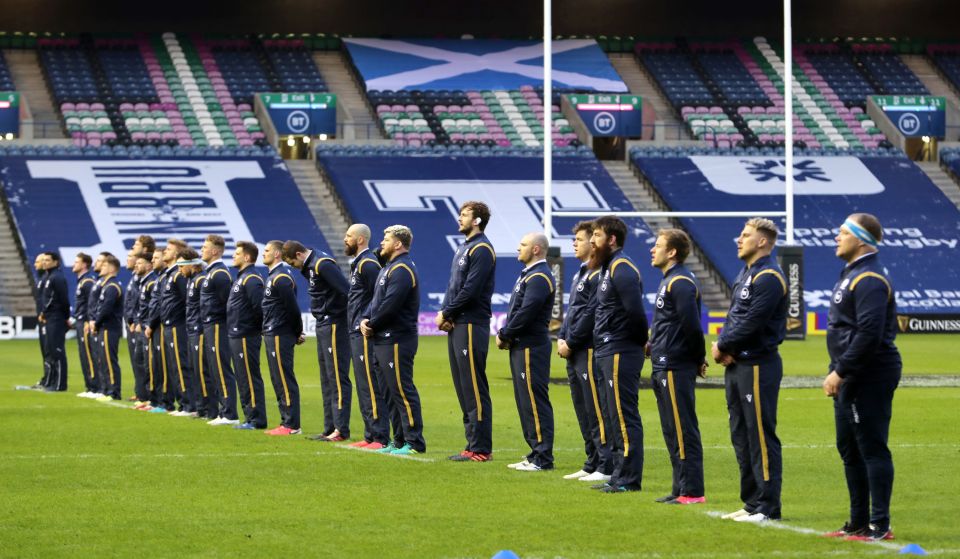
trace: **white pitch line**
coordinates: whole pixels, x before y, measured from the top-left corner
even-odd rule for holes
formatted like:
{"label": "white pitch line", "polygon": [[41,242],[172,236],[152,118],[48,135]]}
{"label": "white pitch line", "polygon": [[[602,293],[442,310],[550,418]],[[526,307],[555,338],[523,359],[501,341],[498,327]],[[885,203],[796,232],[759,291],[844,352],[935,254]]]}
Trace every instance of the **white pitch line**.
{"label": "white pitch line", "polygon": [[[763,528],[771,528],[790,531],[806,535],[812,535],[822,537],[823,532],[815,529],[789,524],[782,521],[768,521],[759,524],[749,523],[740,523],[743,524],[749,524]],[[861,542],[866,544],[893,550],[898,551],[907,544],[903,544],[886,541],[880,541],[876,542]],[[719,511],[711,511],[707,510],[702,512],[711,517],[719,519],[726,513]]]}
{"label": "white pitch line", "polygon": [[[436,462],[436,459],[428,458],[416,455],[405,455],[383,454],[381,455],[393,458],[397,458],[421,462],[428,463]],[[346,444],[334,444],[333,447],[350,451],[364,452],[370,454],[379,454],[375,451],[370,451],[362,448],[352,447]]]}
{"label": "white pitch line", "polygon": [[89,454],[82,453],[69,455],[64,454],[16,455],[0,455],[0,459],[42,459],[49,460],[72,459],[105,459],[128,458],[139,459],[170,458],[196,458],[269,457],[322,456],[321,452],[310,453],[274,452],[257,452],[253,453],[243,452],[236,452],[232,453],[203,453],[189,454],[185,453],[125,454],[121,455]]}

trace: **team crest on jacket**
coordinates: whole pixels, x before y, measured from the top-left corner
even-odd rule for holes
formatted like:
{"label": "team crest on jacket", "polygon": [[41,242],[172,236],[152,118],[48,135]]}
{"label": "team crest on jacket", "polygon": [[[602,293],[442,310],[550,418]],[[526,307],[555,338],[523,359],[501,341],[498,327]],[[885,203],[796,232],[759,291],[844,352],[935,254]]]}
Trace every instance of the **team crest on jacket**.
{"label": "team crest on jacket", "polygon": [[463,349],[462,352],[464,356],[467,356],[468,352],[468,349]]}
{"label": "team crest on jacket", "polygon": [[576,290],[578,291],[576,292],[582,292],[584,288],[584,281],[580,281],[577,286]]}
{"label": "team crest on jacket", "polygon": [[267,296],[271,295],[271,290],[269,287],[265,289],[265,295]]}
{"label": "team crest on jacket", "polygon": [[750,297],[750,293],[749,286],[744,286],[741,291],[740,294],[740,298],[745,300],[749,298]]}
{"label": "team crest on jacket", "polygon": [[835,294],[834,293],[833,302],[836,304],[840,304],[842,300],[843,296],[843,290],[842,288],[837,290]]}
{"label": "team crest on jacket", "polygon": [[240,283],[238,282],[234,285],[233,290],[233,292],[239,292],[240,288]]}
{"label": "team crest on jacket", "polygon": [[745,397],[748,402],[752,402],[752,394],[746,394]]}
{"label": "team crest on jacket", "polygon": [[661,380],[662,386],[666,387],[668,382],[666,378],[665,378]]}
{"label": "team crest on jacket", "polygon": [[658,296],[656,300],[656,307],[662,309],[664,306],[664,300],[662,296]]}
{"label": "team crest on jacket", "polygon": [[466,261],[464,257],[461,257],[458,262],[458,264],[461,268],[462,267],[465,265]]}

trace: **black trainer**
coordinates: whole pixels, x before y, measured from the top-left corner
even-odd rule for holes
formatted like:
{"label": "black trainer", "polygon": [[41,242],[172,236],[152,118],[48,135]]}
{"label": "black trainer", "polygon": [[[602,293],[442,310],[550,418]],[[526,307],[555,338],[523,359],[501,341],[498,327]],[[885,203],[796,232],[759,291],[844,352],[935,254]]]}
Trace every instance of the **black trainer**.
{"label": "black trainer", "polygon": [[661,503],[669,503],[676,500],[677,496],[670,494],[672,495],[668,495],[660,497],[654,500],[654,502]]}
{"label": "black trainer", "polygon": [[838,530],[825,533],[821,536],[831,538],[845,538],[849,536],[862,535],[866,533],[868,527],[853,527],[849,522],[845,522],[842,528]]}
{"label": "black trainer", "polygon": [[862,534],[856,534],[847,536],[845,539],[851,541],[887,541],[895,539],[893,532],[889,527],[882,529],[871,523],[866,529],[864,529]]}

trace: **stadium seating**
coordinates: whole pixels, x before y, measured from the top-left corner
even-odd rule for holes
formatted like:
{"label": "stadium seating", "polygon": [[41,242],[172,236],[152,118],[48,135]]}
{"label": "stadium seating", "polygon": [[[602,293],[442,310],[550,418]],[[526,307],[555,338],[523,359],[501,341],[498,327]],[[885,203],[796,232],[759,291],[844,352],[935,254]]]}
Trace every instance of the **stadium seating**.
{"label": "stadium seating", "polygon": [[954,176],[960,177],[960,148],[945,148],[940,150],[940,160],[943,165],[947,167]]}
{"label": "stadium seating", "polygon": [[[533,86],[526,86],[518,91],[369,91],[368,96],[386,133],[399,144],[412,147],[442,145],[452,145],[496,148],[541,147],[544,135],[543,102],[540,94]],[[580,144],[571,126],[559,111],[560,92],[554,96],[552,122],[554,145],[560,147],[576,147]]]}
{"label": "stadium seating", "polygon": [[955,90],[960,91],[960,44],[938,44],[927,46],[926,53],[933,62],[945,79],[952,85]]}
{"label": "stadium seating", "polygon": [[324,92],[327,88],[301,40],[208,39],[167,33],[161,36],[73,38],[42,38],[37,41],[42,66],[55,101],[62,113],[67,131],[77,145],[120,144],[241,147],[264,143],[265,136],[253,110],[253,94],[259,92]]}
{"label": "stadium seating", "polygon": [[[387,146],[321,144],[316,151],[318,157],[329,156],[361,157],[386,156],[435,157],[460,156],[491,157],[543,157],[543,151],[541,147],[498,147],[451,144],[447,145],[439,144],[431,146],[427,145],[413,146],[396,144]],[[577,147],[567,146],[555,148],[553,156],[562,158],[573,157],[591,159],[595,159],[595,155],[589,147],[581,145]]]}
{"label": "stadium seating", "polygon": [[[697,138],[710,141],[719,147],[782,145],[784,138],[783,62],[779,53],[761,36],[750,42],[733,41],[705,43],[641,42],[634,47],[639,60],[647,67],[668,99]],[[885,137],[864,112],[867,96],[877,94],[927,94],[926,89],[897,56],[889,44],[853,45],[846,48],[834,43],[822,44],[799,44],[795,46],[794,125],[795,142],[802,146],[831,149],[890,146]]]}
{"label": "stadium seating", "polygon": [[22,156],[33,157],[37,156],[55,158],[95,157],[131,159],[144,159],[177,157],[204,158],[271,157],[277,162],[281,161],[279,153],[271,146],[246,146],[218,148],[176,145],[107,145],[38,145],[0,144],[0,156],[18,157]]}
{"label": "stadium seating", "polygon": [[1,51],[0,53],[0,91],[15,91],[14,83],[5,59]]}

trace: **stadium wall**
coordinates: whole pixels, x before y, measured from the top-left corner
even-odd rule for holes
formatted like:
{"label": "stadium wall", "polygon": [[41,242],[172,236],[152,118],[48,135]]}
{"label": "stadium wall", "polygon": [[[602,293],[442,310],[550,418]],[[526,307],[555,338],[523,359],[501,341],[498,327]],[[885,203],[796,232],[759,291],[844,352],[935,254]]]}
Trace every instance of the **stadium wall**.
{"label": "stadium wall", "polygon": [[[473,3],[429,0],[401,3],[378,0],[275,0],[271,2],[208,0],[200,3],[176,0],[160,3],[134,3],[111,0],[91,2],[60,0],[1,0],[4,31],[122,32],[132,29],[142,32],[182,31],[211,33],[278,32],[312,33],[327,32],[359,36],[455,36],[465,33],[502,37],[538,35],[542,32],[542,2],[537,0],[521,2],[501,0]],[[734,3],[694,0],[682,2],[638,2],[634,0],[555,0],[553,30],[560,35],[679,36],[736,36],[753,35],[778,36],[782,27],[782,3],[765,0],[744,0]],[[795,3],[793,18],[795,36],[909,36],[929,38],[956,38],[957,3],[949,0],[914,2],[887,0],[805,0]]]}

